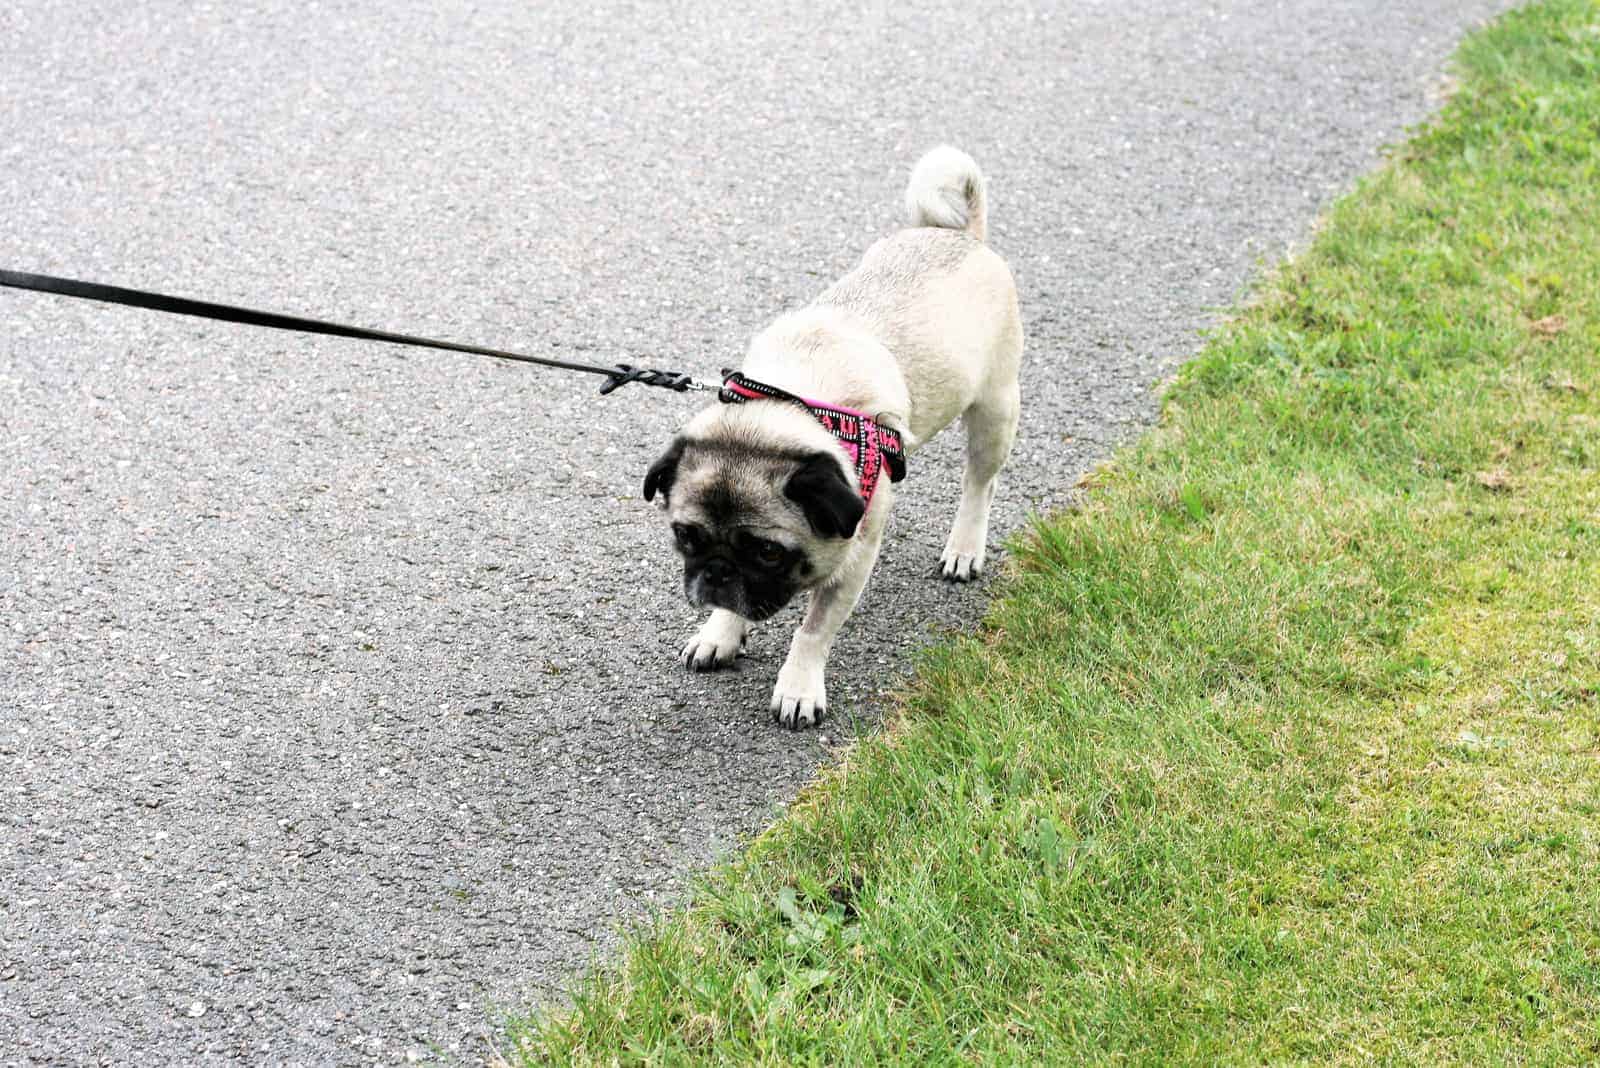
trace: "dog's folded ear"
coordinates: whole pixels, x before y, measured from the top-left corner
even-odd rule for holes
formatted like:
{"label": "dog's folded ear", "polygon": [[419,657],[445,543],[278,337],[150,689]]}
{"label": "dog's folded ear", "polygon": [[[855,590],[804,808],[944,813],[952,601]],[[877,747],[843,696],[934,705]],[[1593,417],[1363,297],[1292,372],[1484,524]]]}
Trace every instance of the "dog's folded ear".
{"label": "dog's folded ear", "polygon": [[812,528],[819,536],[846,538],[853,536],[865,511],[865,504],[846,478],[839,457],[818,451],[808,458],[789,478],[784,489],[785,496],[799,504]]}
{"label": "dog's folded ear", "polygon": [[676,438],[669,447],[651,466],[647,472],[643,486],[643,496],[647,502],[651,501],[658,492],[662,495],[664,504],[669,497],[672,485],[676,477],[678,465],[685,447],[685,443],[682,438]]}

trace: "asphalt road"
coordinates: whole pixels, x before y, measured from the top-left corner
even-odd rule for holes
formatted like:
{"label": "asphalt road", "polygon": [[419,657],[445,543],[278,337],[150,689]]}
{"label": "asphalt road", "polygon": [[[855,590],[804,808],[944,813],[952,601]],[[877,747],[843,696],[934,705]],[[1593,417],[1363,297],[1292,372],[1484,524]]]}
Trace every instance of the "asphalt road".
{"label": "asphalt road", "polygon": [[[954,436],[916,457],[879,571],[835,652],[826,729],[797,735],[774,729],[765,706],[796,612],[761,627],[741,674],[685,675],[673,658],[692,626],[665,535],[638,494],[644,470],[695,401],[638,387],[600,400],[591,381],[481,360],[231,327],[0,292],[0,1063],[352,1063],[483,1052],[497,1011],[557,996],[562,976],[611,945],[616,922],[673,897],[684,877],[772,817],[933,634],[973,623],[986,592],[930,578],[953,511]],[[48,3],[0,9],[0,264],[581,359],[626,359],[714,374],[772,314],[809,298],[897,220],[900,189],[918,152],[946,140],[972,153],[991,177],[991,241],[1015,266],[1028,330],[1022,436],[1000,493],[996,535],[1069,500],[1077,476],[1153,413],[1153,388],[1256,271],[1306,235],[1319,208],[1437,103],[1449,47],[1504,0],[1044,3],[995,10],[949,0],[912,5],[633,4]]]}

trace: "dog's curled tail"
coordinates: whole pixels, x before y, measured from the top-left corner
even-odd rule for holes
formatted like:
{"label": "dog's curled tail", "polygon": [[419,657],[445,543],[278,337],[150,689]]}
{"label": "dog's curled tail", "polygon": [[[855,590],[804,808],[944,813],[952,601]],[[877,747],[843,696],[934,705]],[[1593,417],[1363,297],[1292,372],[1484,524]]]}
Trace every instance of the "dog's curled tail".
{"label": "dog's curled tail", "polygon": [[947,144],[930,150],[917,163],[912,171],[905,197],[910,227],[928,226],[964,230],[981,241],[985,240],[987,229],[987,203],[985,181],[975,161],[965,153]]}

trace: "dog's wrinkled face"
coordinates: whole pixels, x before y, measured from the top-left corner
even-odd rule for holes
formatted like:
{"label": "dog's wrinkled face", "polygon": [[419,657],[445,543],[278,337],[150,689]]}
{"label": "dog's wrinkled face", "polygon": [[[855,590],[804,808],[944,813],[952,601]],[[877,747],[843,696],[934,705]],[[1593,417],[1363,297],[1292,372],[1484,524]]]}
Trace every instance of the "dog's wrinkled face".
{"label": "dog's wrinkled face", "polygon": [[643,487],[647,502],[660,494],[684,568],[684,594],[696,605],[724,608],[754,622],[770,617],[799,593],[827,580],[839,568],[865,508],[845,475],[840,454],[764,448],[753,443],[679,437],[650,469]]}

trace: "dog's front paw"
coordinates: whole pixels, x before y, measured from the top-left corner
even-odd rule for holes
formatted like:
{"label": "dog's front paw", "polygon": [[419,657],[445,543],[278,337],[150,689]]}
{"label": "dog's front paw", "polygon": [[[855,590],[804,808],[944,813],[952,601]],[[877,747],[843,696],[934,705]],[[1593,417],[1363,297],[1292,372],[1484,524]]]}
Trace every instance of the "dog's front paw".
{"label": "dog's front paw", "polygon": [[965,582],[973,580],[981,574],[985,559],[985,532],[981,525],[967,523],[959,521],[951,531],[940,559],[940,569],[943,580],[955,582]]}
{"label": "dog's front paw", "polygon": [[749,629],[748,623],[732,613],[717,610],[684,647],[680,655],[680,662],[689,670],[702,672],[718,670],[731,667],[743,650]]}
{"label": "dog's front paw", "polygon": [[953,582],[967,582],[979,577],[983,568],[985,556],[984,548],[980,546],[974,551],[967,551],[948,545],[940,561],[941,576],[946,580]]}
{"label": "dog's front paw", "polygon": [[808,665],[787,662],[780,672],[771,698],[770,709],[778,724],[791,730],[814,726],[826,713],[826,698],[823,669],[820,665],[814,668]]}

